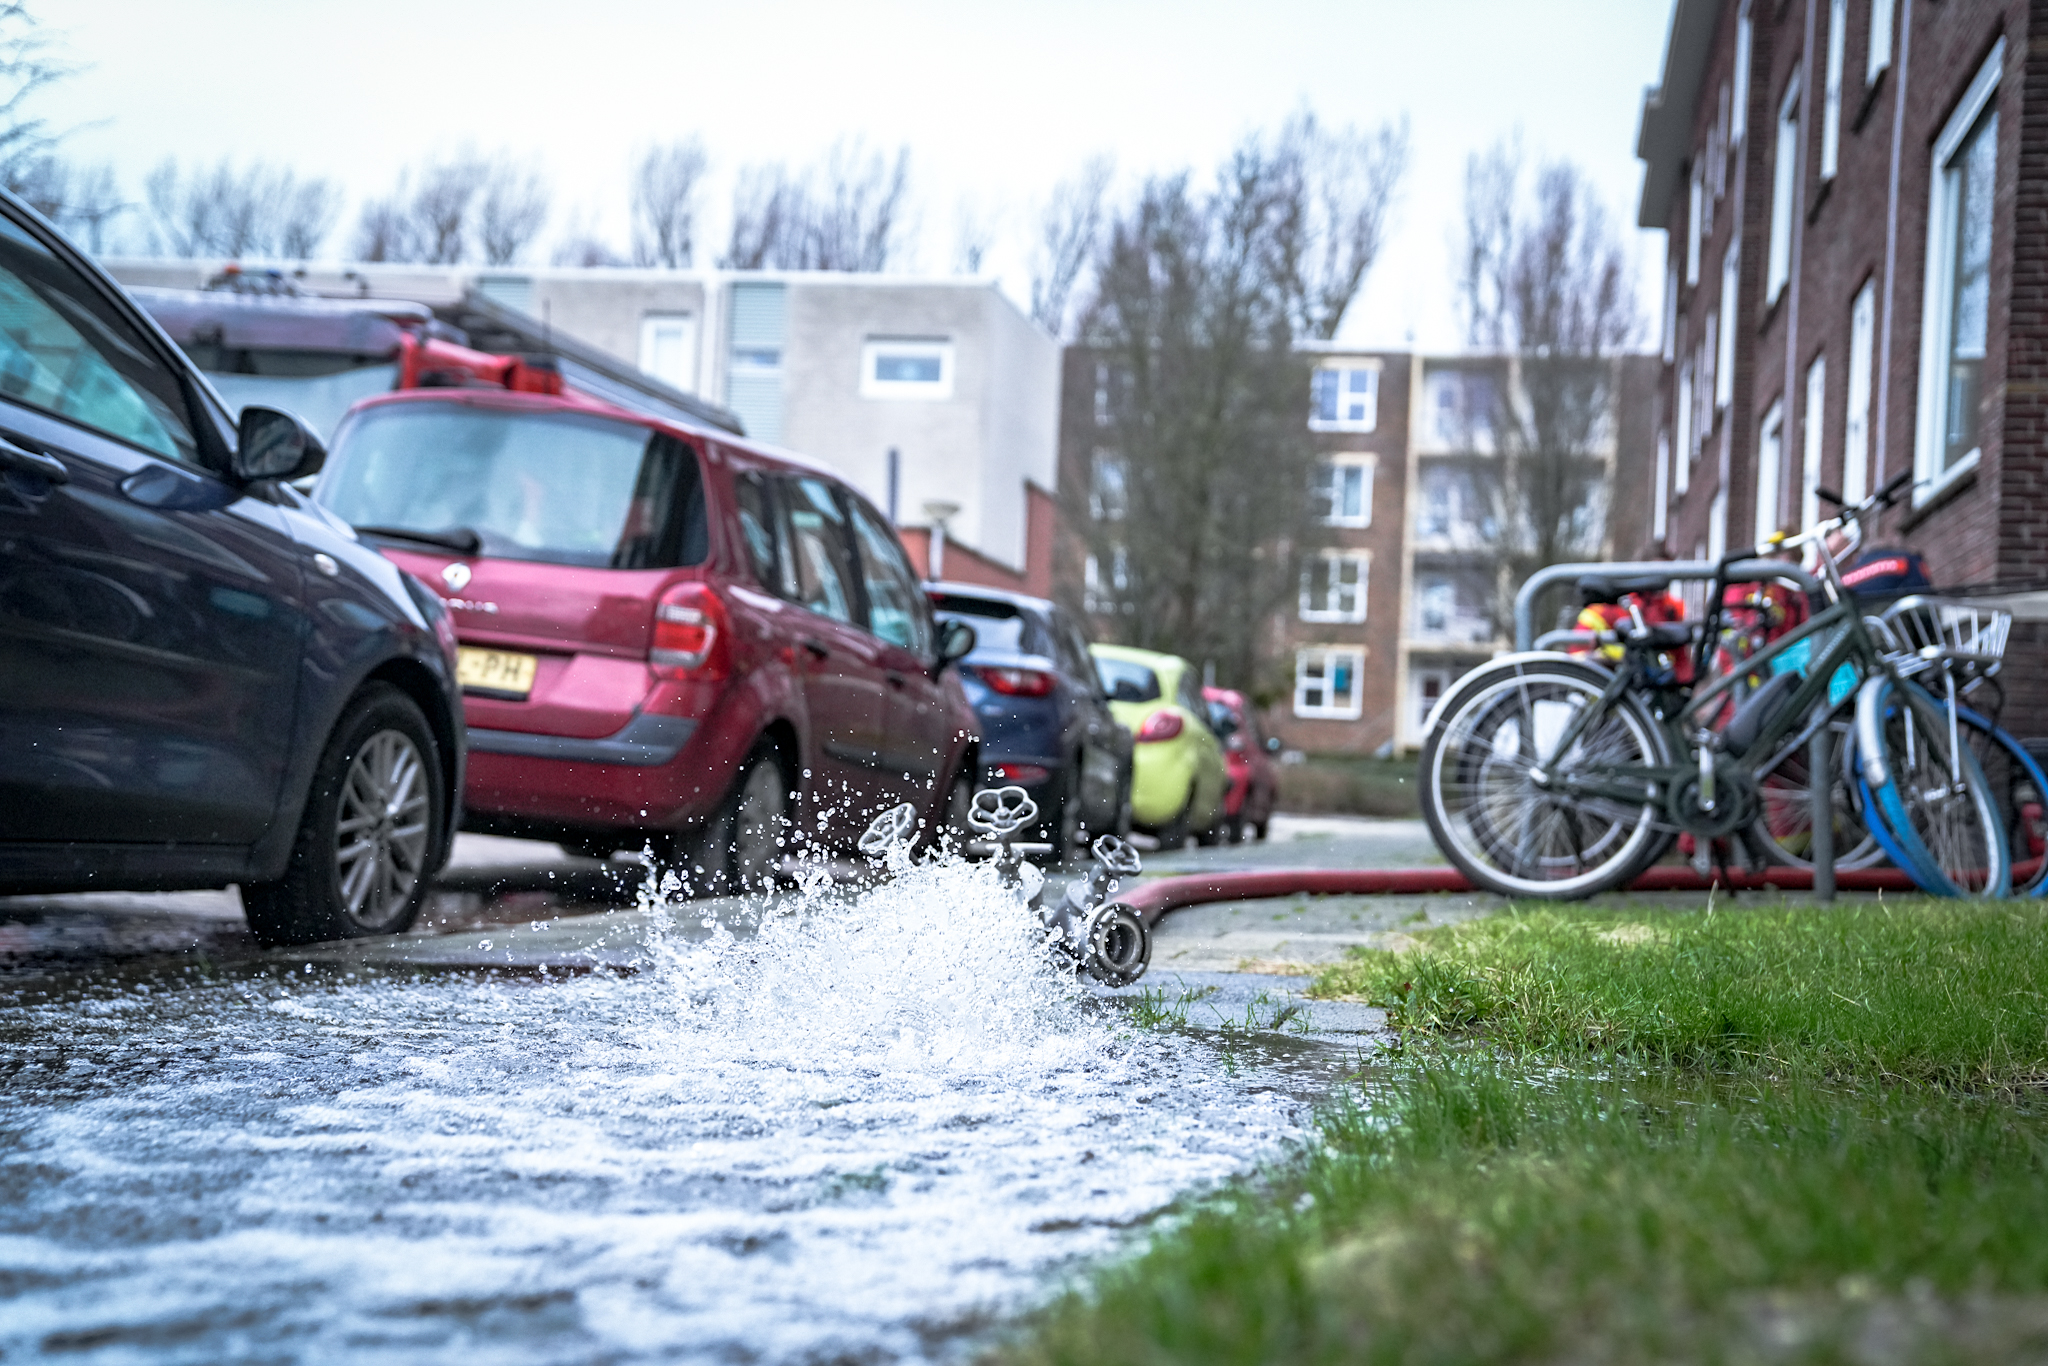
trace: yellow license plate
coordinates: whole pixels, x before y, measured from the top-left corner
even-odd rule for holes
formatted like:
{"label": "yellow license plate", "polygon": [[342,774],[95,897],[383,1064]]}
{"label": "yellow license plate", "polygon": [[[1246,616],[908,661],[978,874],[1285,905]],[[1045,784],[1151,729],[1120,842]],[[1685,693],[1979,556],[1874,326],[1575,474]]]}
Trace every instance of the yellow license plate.
{"label": "yellow license plate", "polygon": [[458,651],[458,683],[465,689],[512,695],[523,698],[530,693],[536,675],[538,660],[536,656],[512,652],[464,647]]}

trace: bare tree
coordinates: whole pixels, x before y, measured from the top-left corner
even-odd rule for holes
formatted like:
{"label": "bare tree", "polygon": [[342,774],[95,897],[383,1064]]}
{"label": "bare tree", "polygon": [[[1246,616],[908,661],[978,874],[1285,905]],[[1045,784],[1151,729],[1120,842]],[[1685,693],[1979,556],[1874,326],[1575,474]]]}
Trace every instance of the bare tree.
{"label": "bare tree", "polygon": [[786,167],[778,163],[743,167],[735,186],[733,220],[727,249],[719,263],[725,269],[752,270],[792,265],[799,254],[807,203],[802,187],[791,179]]}
{"label": "bare tree", "polygon": [[256,161],[240,168],[225,158],[210,167],[201,165],[184,172],[174,158],[159,163],[145,179],[145,197],[153,219],[156,242],[180,256],[312,256],[331,229],[340,196],[332,182],[318,178],[301,179],[292,171]]}
{"label": "bare tree", "polygon": [[1469,344],[1502,355],[1510,364],[1508,382],[1497,385],[1486,419],[1498,467],[1479,477],[1478,498],[1493,507],[1501,558],[1495,615],[1504,623],[1513,591],[1534,570],[1561,561],[1599,557],[1606,539],[1606,498],[1611,479],[1620,355],[1638,338],[1640,320],[1620,239],[1583,173],[1568,161],[1542,166],[1525,200],[1517,145],[1506,141],[1468,162],[1459,292]]}
{"label": "bare tree", "polygon": [[779,162],[743,168],[735,187],[732,233],[719,265],[729,269],[836,270],[873,273],[887,270],[904,252],[907,238],[908,148],[900,148],[892,160],[855,139],[838,142],[821,164],[795,176]]}
{"label": "bare tree", "polygon": [[14,187],[15,192],[58,227],[83,239],[92,253],[104,251],[106,227],[129,207],[121,196],[111,163],[81,167],[52,154],[38,158],[20,169]]}
{"label": "bare tree", "polygon": [[892,160],[879,151],[870,151],[859,138],[837,142],[822,167],[822,181],[813,198],[803,264],[798,268],[873,273],[887,270],[904,246],[909,150],[901,146]]}
{"label": "bare tree", "polygon": [[1111,378],[1105,429],[1083,487],[1063,489],[1063,497],[1099,572],[1111,565],[1109,631],[1127,643],[1162,648],[1214,665],[1219,680],[1261,690],[1271,645],[1266,623],[1299,593],[1300,561],[1325,535],[1310,492],[1317,454],[1304,421],[1311,383],[1308,362],[1294,347],[1295,331],[1285,282],[1275,271],[1297,181],[1283,158],[1251,138],[1224,165],[1213,190],[1197,192],[1186,175],[1147,183],[1134,207],[1111,223],[1096,270],[1096,294],[1081,323],[1081,339]]}
{"label": "bare tree", "polygon": [[954,242],[954,269],[957,274],[980,275],[993,244],[994,230],[991,216],[972,196],[964,196],[956,203]]}
{"label": "bare tree", "polygon": [[409,207],[421,259],[427,264],[451,264],[461,262],[467,254],[474,202],[488,175],[488,167],[473,155],[465,152],[450,161],[430,163],[423,168]]}
{"label": "bare tree", "polygon": [[1058,184],[1042,216],[1039,238],[1031,265],[1031,315],[1054,336],[1064,339],[1068,334],[1070,304],[1100,246],[1105,196],[1113,174],[1113,161],[1105,155],[1099,155],[1086,162],[1075,176]]}
{"label": "bare tree", "polygon": [[564,238],[557,246],[551,256],[551,263],[558,266],[590,267],[618,267],[630,264],[628,260],[614,249],[612,245],[593,233],[578,231]]}
{"label": "bare tree", "polygon": [[552,193],[538,171],[523,170],[508,156],[500,156],[490,163],[481,187],[481,198],[477,213],[477,239],[487,265],[506,265],[516,260],[539,234],[547,216]]}
{"label": "bare tree", "polygon": [[374,263],[414,261],[420,259],[410,214],[407,209],[407,176],[403,171],[392,195],[366,201],[361,211],[352,246],[352,253],[358,261]]}
{"label": "bare tree", "polygon": [[697,198],[709,162],[701,139],[693,137],[649,148],[635,165],[632,184],[634,260],[637,265],[685,268],[693,263]]}
{"label": "bare tree", "polygon": [[31,115],[29,108],[36,94],[76,72],[77,67],[58,58],[56,42],[46,33],[23,0],[0,0],[0,183],[18,193],[35,166],[52,154],[58,140],[45,118]]}
{"label": "bare tree", "polygon": [[1406,119],[1364,134],[1352,127],[1332,131],[1319,124],[1312,112],[1303,111],[1290,120],[1280,135],[1276,159],[1280,174],[1291,182],[1282,198],[1287,207],[1274,233],[1275,267],[1301,335],[1330,341],[1378,255],[1408,162],[1409,139]]}
{"label": "bare tree", "polygon": [[279,255],[304,260],[315,256],[332,231],[340,212],[341,198],[339,187],[329,180],[320,177],[289,184],[280,198],[281,214],[277,239]]}

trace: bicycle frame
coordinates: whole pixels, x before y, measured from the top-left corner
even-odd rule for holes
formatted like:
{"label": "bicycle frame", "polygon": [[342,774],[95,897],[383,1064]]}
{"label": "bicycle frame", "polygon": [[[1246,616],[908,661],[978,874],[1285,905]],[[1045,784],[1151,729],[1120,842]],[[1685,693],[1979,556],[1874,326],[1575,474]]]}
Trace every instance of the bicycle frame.
{"label": "bicycle frame", "polygon": [[[1851,539],[1860,544],[1860,527],[1852,517],[1835,518],[1788,544],[1816,544],[1828,606],[1727,673],[1702,683],[1657,686],[1647,683],[1645,647],[1630,644],[1595,706],[1581,708],[1562,730],[1551,750],[1552,759],[1569,753],[1598,718],[1606,717],[1629,691],[1646,691],[1657,699],[1651,710],[1681,762],[1658,766],[1593,766],[1560,776],[1535,770],[1540,782],[1559,781],[1561,791],[1575,798],[1603,798],[1632,806],[1647,802],[1668,813],[1674,810],[1673,797],[1695,779],[1700,820],[1693,822],[1658,821],[1660,827],[1713,835],[1725,832],[1716,776],[1724,761],[1751,776],[1766,771],[1791,749],[1809,741],[1868,678],[1880,672],[1896,676],[1867,629],[1854,598],[1842,584],[1836,560],[1826,544],[1826,534],[1846,524],[1858,527]],[[1742,756],[1727,755],[1706,719],[1729,702],[1742,681],[1780,672],[1779,664],[1804,647],[1804,678],[1774,713],[1764,720]],[[1752,551],[1724,558],[1710,584],[1709,605],[1695,649],[1694,678],[1705,679],[1718,639],[1724,593],[1730,582],[1751,582]],[[1685,698],[1674,710],[1665,703],[1674,692]],[[1743,564],[1743,577],[1730,578],[1730,568]],[[1848,669],[1846,687],[1836,681]]]}

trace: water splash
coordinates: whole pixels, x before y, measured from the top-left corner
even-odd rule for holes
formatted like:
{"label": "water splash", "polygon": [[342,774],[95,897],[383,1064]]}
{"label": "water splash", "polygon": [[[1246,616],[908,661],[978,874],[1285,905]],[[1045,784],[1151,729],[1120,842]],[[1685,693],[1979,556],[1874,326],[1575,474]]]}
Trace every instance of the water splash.
{"label": "water splash", "polygon": [[1041,950],[1034,917],[986,866],[943,860],[901,869],[889,883],[849,892],[813,870],[792,893],[714,916],[652,883],[646,969],[630,976],[381,979],[262,964],[237,977],[176,977],[79,999],[0,1001],[1,1122],[0,1283],[16,1288],[0,1324],[0,1357],[217,1362],[288,1358],[342,1361],[945,1360],[970,1350],[975,1331],[1031,1302],[1056,1268],[1107,1250],[1184,1190],[1243,1168],[1296,1130],[1300,1109],[1248,1072],[1234,1077],[1200,1044],[1136,1030]]}

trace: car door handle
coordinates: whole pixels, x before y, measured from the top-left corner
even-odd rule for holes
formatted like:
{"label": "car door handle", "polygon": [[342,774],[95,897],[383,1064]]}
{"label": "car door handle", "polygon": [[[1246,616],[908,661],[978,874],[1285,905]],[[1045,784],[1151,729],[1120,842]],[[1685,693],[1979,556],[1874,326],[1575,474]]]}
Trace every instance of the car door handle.
{"label": "car door handle", "polygon": [[10,469],[39,476],[54,484],[69,483],[69,469],[55,457],[27,450],[0,437],[0,468]]}
{"label": "car door handle", "polygon": [[799,641],[803,648],[815,658],[821,660],[829,658],[831,651],[823,642],[814,637],[807,637]]}

